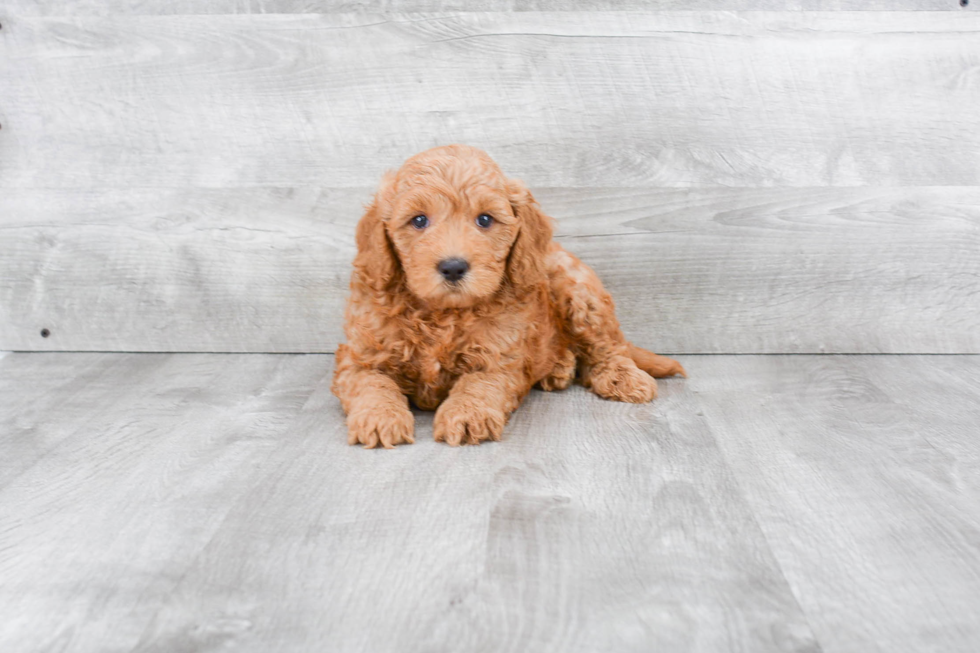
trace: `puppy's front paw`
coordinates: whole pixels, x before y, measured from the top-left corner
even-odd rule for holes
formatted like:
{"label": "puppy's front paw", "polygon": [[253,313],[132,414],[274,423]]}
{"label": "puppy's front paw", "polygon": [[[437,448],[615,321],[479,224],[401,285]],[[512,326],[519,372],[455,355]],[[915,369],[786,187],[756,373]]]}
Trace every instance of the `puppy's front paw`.
{"label": "puppy's front paw", "polygon": [[656,381],[648,374],[637,367],[633,360],[624,356],[615,356],[594,366],[589,371],[585,380],[587,386],[600,396],[607,399],[633,403],[647,403],[656,397],[657,391]]}
{"label": "puppy's front paw", "polygon": [[443,402],[436,412],[433,427],[435,441],[443,441],[452,446],[463,444],[478,444],[485,440],[499,441],[506,421],[506,415],[501,411],[471,398],[451,397]]}
{"label": "puppy's front paw", "polygon": [[373,448],[380,445],[388,450],[401,443],[409,444],[414,443],[414,417],[408,407],[392,404],[359,409],[349,414],[347,418],[348,432],[348,445],[363,444],[365,448]]}

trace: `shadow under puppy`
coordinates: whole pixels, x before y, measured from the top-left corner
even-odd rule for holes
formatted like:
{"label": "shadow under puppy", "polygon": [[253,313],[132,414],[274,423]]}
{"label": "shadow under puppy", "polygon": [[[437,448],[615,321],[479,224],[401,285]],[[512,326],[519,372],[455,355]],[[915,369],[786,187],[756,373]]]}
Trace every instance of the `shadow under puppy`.
{"label": "shadow under puppy", "polygon": [[348,443],[388,447],[414,442],[414,421],[407,398],[423,409],[434,410],[434,439],[453,445],[499,439],[508,418],[535,384],[547,391],[567,388],[575,378],[603,398],[631,402],[648,402],[656,396],[656,377],[686,374],[679,363],[630,344],[621,332],[612,300],[593,270],[552,240],[552,224],[522,182],[507,178],[487,153],[472,147],[453,145],[428,150],[409,159],[396,173],[388,173],[357,227],[357,249],[344,328],[348,342],[338,347],[332,388],[347,413]]}

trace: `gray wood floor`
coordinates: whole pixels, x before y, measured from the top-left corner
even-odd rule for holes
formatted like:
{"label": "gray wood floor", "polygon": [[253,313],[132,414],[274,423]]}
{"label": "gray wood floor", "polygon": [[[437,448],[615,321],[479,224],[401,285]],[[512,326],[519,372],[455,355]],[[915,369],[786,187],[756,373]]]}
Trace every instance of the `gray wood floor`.
{"label": "gray wood floor", "polygon": [[579,388],[556,394],[534,392],[513,418],[502,442],[458,450],[431,442],[431,414],[418,414],[418,444],[387,452],[347,447],[339,403],[329,394],[330,355],[103,354],[34,353],[0,356],[0,646],[2,651],[687,651],[977,651],[980,638],[980,356],[685,356],[691,379],[665,380],[658,401],[642,407],[605,402]]}

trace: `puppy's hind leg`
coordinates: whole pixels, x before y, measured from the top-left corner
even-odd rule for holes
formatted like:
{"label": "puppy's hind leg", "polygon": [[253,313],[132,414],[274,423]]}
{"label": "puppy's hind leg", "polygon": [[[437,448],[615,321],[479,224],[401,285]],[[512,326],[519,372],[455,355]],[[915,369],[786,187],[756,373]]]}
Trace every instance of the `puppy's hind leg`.
{"label": "puppy's hind leg", "polygon": [[552,299],[565,334],[572,343],[579,362],[579,374],[583,384],[604,398],[635,403],[648,402],[656,396],[656,383],[653,376],[664,376],[683,372],[683,368],[674,361],[634,346],[627,341],[620,328],[612,299],[593,270],[556,244],[553,244],[546,261]]}
{"label": "puppy's hind leg", "polygon": [[664,378],[678,375],[686,378],[687,374],[682,365],[677,361],[668,357],[659,355],[631,344],[630,345],[630,356],[639,368],[656,378]]}
{"label": "puppy's hind leg", "polygon": [[543,390],[548,391],[563,390],[569,387],[574,381],[576,374],[576,359],[574,353],[570,350],[566,349],[561,355],[559,359],[550,373],[538,382],[538,386]]}

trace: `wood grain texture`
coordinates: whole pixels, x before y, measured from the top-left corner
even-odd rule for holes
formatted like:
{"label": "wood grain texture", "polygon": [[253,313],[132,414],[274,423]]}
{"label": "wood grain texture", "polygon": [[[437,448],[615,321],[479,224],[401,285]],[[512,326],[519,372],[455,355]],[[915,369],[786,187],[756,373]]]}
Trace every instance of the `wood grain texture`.
{"label": "wood grain texture", "polygon": [[[141,189],[128,191],[47,192],[13,191],[0,197],[1,232],[9,235],[0,241],[0,340],[11,349],[138,351],[333,351],[342,336],[343,309],[353,255],[353,229],[371,192],[275,189],[221,191],[199,190]],[[51,334],[47,339],[39,335],[45,327]]]}
{"label": "wood grain texture", "polygon": [[781,357],[715,357],[684,361],[706,418],[749,501],[824,651],[898,652],[931,650],[971,652],[980,648],[980,450],[980,357]]}
{"label": "wood grain texture", "polygon": [[[627,335],[644,346],[673,353],[886,352],[980,352],[980,256],[980,192],[975,188],[704,189],[534,189],[545,210],[557,219],[559,241],[595,268],[613,293]],[[353,231],[371,189],[260,189],[237,189],[7,190],[0,200],[0,349],[93,350],[331,352],[342,339],[342,314],[354,250]]]}
{"label": "wood grain texture", "polygon": [[[818,651],[818,646],[682,380],[665,381],[658,404],[637,407],[603,401],[579,388],[550,396],[536,391],[513,419],[500,445],[455,449],[431,441],[431,414],[418,414],[419,444],[384,453],[346,446],[341,408],[328,391],[331,356],[14,354],[21,392],[0,394],[0,415],[6,402],[71,397],[93,384],[121,391],[118,401],[65,404],[51,416],[24,415],[21,428],[36,440],[60,442],[0,489],[0,615],[0,646],[3,650],[138,651],[209,650],[223,646],[241,651],[573,651],[622,650],[719,651]],[[33,363],[43,383],[54,365],[77,366],[78,376],[35,395],[26,370]],[[153,371],[130,385],[120,376],[90,376],[100,365],[107,371],[146,366]],[[33,440],[0,438],[0,460],[21,456]],[[76,424],[71,436],[51,438],[56,424]]]}
{"label": "wood grain texture", "polygon": [[380,12],[565,11],[581,12],[586,11],[720,10],[729,11],[838,11],[966,11],[976,8],[971,5],[963,7],[958,0],[577,0],[573,3],[562,0],[487,0],[477,3],[460,0],[385,0],[381,1],[357,0],[75,0],[68,2],[57,0],[6,0],[5,10],[15,15],[42,16],[233,14]]}
{"label": "wood grain texture", "polygon": [[787,12],[550,12],[423,14],[9,17],[0,31],[0,124],[0,188],[301,186],[360,187],[375,184],[382,170],[423,149],[448,142],[464,142],[490,150],[507,171],[535,187],[980,185],[980,86],[980,16],[975,12]]}
{"label": "wood grain texture", "polygon": [[[25,374],[19,391],[0,396],[1,402],[26,398],[52,403],[48,412],[22,414],[16,438],[3,437],[3,463],[38,458],[33,464],[7,475],[0,491],[0,596],[0,647],[4,650],[109,650],[117,645],[129,651],[165,599],[224,522],[228,510],[248,487],[286,427],[325,373],[326,364],[315,357],[140,356],[38,355],[35,379]],[[34,388],[48,379],[48,366],[77,364],[79,373],[59,388]],[[106,374],[92,376],[92,366],[109,364]],[[14,354],[2,369],[24,359]],[[137,372],[128,378],[118,373],[123,368]],[[91,402],[79,402],[80,393],[89,393]]]}
{"label": "wood grain texture", "polygon": [[[332,356],[32,354],[11,354],[0,363],[0,415],[11,416],[18,437],[0,439],[0,461],[33,461],[0,482],[0,641],[3,650],[262,651],[650,651],[975,651],[980,644],[976,607],[980,601],[980,358],[968,356],[717,356],[684,358],[692,378],[664,381],[657,402],[639,407],[603,401],[579,388],[551,394],[534,391],[509,424],[502,442],[455,450],[431,441],[431,413],[417,413],[418,444],[388,452],[347,447],[339,404],[327,391]],[[30,410],[32,399],[47,403],[45,411]]]}
{"label": "wood grain texture", "polygon": [[138,359],[109,354],[90,354],[86,355],[60,355],[32,357],[12,356],[0,369],[0,392],[6,399],[0,412],[0,433],[7,445],[0,466],[0,487],[4,487],[67,439],[86,425],[87,420],[97,418],[100,411],[110,411],[119,405],[128,405],[145,390],[144,383],[160,370],[160,362],[167,360],[165,356],[150,356]]}
{"label": "wood grain texture", "polygon": [[[0,34],[0,347],[14,349],[180,351],[332,351],[339,340],[355,219],[382,171],[424,147],[453,140],[485,146],[512,176],[524,178],[563,225],[563,242],[597,269],[617,299],[628,335],[643,345],[666,352],[980,352],[977,185],[980,177],[980,93],[980,23],[973,12],[729,12],[627,11],[537,11],[513,13],[156,15],[161,3],[79,3],[79,16],[35,17],[18,1]],[[309,3],[203,3],[200,11],[313,11]],[[36,3],[36,14],[70,4]]]}

